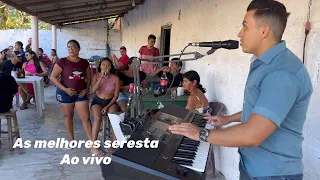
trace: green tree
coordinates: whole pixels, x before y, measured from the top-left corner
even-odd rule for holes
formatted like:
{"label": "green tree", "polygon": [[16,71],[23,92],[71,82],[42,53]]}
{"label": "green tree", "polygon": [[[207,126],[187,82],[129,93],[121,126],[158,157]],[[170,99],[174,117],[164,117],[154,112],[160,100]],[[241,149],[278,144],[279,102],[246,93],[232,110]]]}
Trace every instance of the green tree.
{"label": "green tree", "polygon": [[[18,10],[12,7],[7,5],[0,1],[0,18],[1,16],[0,23],[0,30],[13,29],[31,29],[31,16],[24,12]],[[39,21],[38,26],[40,30],[49,30],[51,29],[51,25],[42,21]]]}

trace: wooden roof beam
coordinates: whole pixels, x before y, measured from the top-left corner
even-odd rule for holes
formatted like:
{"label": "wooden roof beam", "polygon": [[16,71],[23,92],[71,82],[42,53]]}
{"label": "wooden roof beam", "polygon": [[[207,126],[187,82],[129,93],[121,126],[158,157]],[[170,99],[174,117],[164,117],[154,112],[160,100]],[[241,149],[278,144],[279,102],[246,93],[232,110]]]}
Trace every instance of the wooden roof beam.
{"label": "wooden roof beam", "polygon": [[126,12],[127,11],[117,11],[119,12],[109,13],[101,14],[97,16],[88,16],[78,17],[70,18],[55,20],[53,20],[51,21],[55,23],[53,24],[58,24],[71,22],[76,21],[88,20],[93,19],[104,18],[108,17],[122,14]]}
{"label": "wooden roof beam", "polygon": [[[47,14],[58,11],[58,10],[62,11],[66,11],[73,10],[82,9],[90,7],[95,7],[104,3],[87,3],[83,5],[82,5],[66,7],[61,8],[57,9],[51,9],[37,11],[33,11],[38,14]],[[132,2],[127,0],[115,0],[107,3],[107,6],[108,8],[121,6],[126,5],[131,5]]]}
{"label": "wooden roof beam", "polygon": [[44,17],[45,16],[40,16],[41,18],[46,19],[52,21],[54,21],[58,19],[64,18],[66,19],[76,17],[84,17],[92,15],[96,15],[97,16],[102,13],[112,13],[120,11],[126,11],[131,8],[127,6],[128,7],[123,7],[115,9],[111,9],[109,10],[107,9],[103,11],[99,12],[98,13],[99,9],[97,9],[94,11],[83,11],[80,13],[76,13],[76,14],[72,12],[73,13],[65,13],[62,15],[56,15]]}

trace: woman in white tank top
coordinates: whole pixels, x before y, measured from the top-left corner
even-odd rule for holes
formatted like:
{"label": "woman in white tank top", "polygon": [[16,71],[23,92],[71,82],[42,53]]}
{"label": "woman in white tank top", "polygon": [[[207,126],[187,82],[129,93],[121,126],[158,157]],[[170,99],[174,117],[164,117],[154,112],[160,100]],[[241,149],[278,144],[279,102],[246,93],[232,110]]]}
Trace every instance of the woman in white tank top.
{"label": "woman in white tank top", "polygon": [[200,78],[199,74],[195,71],[187,71],[183,76],[183,88],[190,92],[190,96],[189,96],[187,105],[186,109],[193,110],[194,110],[200,113],[206,113],[206,109],[208,108],[209,104],[208,100],[207,99],[204,94],[206,91],[202,86],[200,83]]}

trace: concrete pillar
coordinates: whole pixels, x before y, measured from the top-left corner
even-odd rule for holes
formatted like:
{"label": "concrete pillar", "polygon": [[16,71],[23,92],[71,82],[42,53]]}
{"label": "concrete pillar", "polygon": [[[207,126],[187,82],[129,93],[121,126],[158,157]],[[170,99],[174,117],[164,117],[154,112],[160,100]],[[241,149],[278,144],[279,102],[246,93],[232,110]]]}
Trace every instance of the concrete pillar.
{"label": "concrete pillar", "polygon": [[31,23],[32,39],[32,49],[38,56],[39,54],[39,38],[38,23],[38,17],[36,16],[32,16],[31,19]]}
{"label": "concrete pillar", "polygon": [[57,29],[55,25],[52,25],[52,49],[56,49],[57,51]]}

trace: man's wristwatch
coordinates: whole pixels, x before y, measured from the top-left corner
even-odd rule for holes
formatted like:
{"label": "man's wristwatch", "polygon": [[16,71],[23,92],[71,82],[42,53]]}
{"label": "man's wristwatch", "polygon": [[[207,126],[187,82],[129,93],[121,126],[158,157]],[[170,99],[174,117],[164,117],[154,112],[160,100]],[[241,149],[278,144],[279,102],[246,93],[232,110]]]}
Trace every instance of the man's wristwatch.
{"label": "man's wristwatch", "polygon": [[209,132],[209,130],[204,128],[205,129],[200,130],[199,135],[200,140],[205,141],[203,142],[207,142],[207,138],[209,135],[210,130]]}

